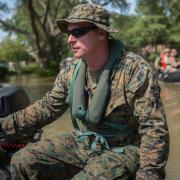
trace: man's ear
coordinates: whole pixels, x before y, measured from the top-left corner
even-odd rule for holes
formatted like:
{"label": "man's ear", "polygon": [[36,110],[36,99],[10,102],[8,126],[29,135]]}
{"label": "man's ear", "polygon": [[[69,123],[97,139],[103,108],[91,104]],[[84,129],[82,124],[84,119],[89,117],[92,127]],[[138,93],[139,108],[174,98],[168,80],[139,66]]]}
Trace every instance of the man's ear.
{"label": "man's ear", "polygon": [[102,30],[99,30],[99,38],[100,40],[104,40],[106,38],[107,34],[108,33]]}

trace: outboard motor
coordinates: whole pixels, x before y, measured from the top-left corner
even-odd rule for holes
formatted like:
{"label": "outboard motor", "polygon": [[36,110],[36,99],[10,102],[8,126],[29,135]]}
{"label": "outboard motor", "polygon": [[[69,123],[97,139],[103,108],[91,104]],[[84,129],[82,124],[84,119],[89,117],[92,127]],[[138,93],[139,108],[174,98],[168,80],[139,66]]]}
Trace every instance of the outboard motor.
{"label": "outboard motor", "polygon": [[[12,113],[25,108],[26,107],[30,104],[29,98],[28,97],[24,90],[21,87],[9,84],[0,84],[0,118],[4,117]],[[5,180],[9,180],[11,179],[10,174],[9,165],[12,154],[16,152],[16,151],[21,148],[18,148],[14,146],[13,148],[10,146],[8,145],[13,145],[13,143],[17,143],[18,142],[13,142],[10,144],[11,143],[4,144],[0,144],[0,179]]]}

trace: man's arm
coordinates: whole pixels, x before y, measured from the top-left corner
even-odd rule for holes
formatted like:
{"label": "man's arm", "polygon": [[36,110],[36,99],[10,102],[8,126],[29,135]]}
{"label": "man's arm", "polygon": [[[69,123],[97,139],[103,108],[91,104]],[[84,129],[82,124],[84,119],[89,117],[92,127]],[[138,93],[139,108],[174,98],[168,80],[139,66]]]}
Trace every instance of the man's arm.
{"label": "man's arm", "polygon": [[19,111],[1,119],[1,123],[0,124],[2,128],[3,131],[8,135],[20,134],[26,132],[26,133],[30,133],[34,132],[38,129],[47,124],[51,122],[64,113],[68,106],[66,102],[66,98],[68,93],[67,88],[67,84],[66,73],[67,72],[64,71],[60,72],[55,81],[53,89],[45,95],[42,99],[37,101],[23,110]]}
{"label": "man's arm", "polygon": [[131,73],[128,85],[127,86],[127,92],[129,99],[134,115],[134,117],[138,120],[139,124],[139,134],[141,135],[140,154],[140,167],[136,175],[136,180],[147,180],[145,179],[157,180],[164,179],[165,175],[165,166],[167,161],[169,150],[169,136],[166,119],[161,100],[160,95],[160,88],[151,71],[148,65],[144,61],[135,63],[133,71]]}

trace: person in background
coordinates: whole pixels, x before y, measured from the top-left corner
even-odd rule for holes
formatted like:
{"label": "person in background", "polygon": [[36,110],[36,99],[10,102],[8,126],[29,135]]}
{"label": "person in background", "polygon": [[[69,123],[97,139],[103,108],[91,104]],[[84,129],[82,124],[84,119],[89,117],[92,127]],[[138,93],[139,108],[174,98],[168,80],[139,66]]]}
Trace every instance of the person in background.
{"label": "person in background", "polygon": [[163,54],[162,52],[160,56],[161,58],[162,71],[164,72],[167,72],[171,70],[171,65],[172,67],[171,63],[170,54],[170,49],[169,48],[165,48],[163,51]]}
{"label": "person in background", "polygon": [[58,74],[53,87],[44,97],[25,109],[12,114],[4,118],[0,119],[0,132],[9,137],[21,136],[24,132],[29,133],[34,131],[53,121],[60,116],[70,107],[71,116],[74,127],[74,131],[40,140],[38,142],[30,143],[12,156],[11,163],[11,175],[13,180],[20,180],[29,179],[36,180],[41,179],[45,180],[66,179],[80,180],[91,179],[112,179],[161,180],[165,178],[165,166],[168,158],[169,146],[169,136],[166,117],[160,95],[160,88],[151,68],[149,64],[140,56],[135,53],[128,51],[120,41],[112,37],[112,33],[117,33],[116,29],[110,26],[110,15],[107,10],[101,6],[94,4],[81,4],[74,7],[69,16],[65,19],[57,19],[58,26],[62,32],[67,34],[67,41],[74,54],[74,58],[79,59],[77,63],[62,70]]}
{"label": "person in background", "polygon": [[177,50],[175,49],[171,49],[170,56],[171,61],[172,65],[172,68],[177,69],[179,69],[180,67],[180,61],[177,61],[176,57],[177,59],[176,55],[177,57]]}
{"label": "person in background", "polygon": [[180,61],[179,63],[176,59],[177,51],[176,49],[171,49],[171,50],[167,48],[166,48],[161,55],[161,62],[162,68],[161,68],[163,72],[167,73],[169,72],[173,72],[177,71],[180,67]]}

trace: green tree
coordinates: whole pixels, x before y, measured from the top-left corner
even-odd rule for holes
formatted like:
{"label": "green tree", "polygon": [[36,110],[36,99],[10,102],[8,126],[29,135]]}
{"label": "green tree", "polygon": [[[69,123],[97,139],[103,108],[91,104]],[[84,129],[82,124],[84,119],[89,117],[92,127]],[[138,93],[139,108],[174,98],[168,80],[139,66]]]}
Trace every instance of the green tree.
{"label": "green tree", "polygon": [[8,39],[4,39],[0,44],[0,59],[6,61],[20,62],[21,61],[27,61],[29,60],[29,56],[27,52],[26,51],[26,47],[22,44],[17,39],[13,40],[14,39],[6,38]]}
{"label": "green tree", "polygon": [[113,22],[114,26],[119,27],[120,31],[117,33],[116,37],[118,37],[129,47],[135,50],[136,50],[143,46],[147,44],[157,44],[162,42],[166,42],[168,37],[169,31],[167,27],[168,27],[168,19],[166,16],[165,6],[159,1],[155,0],[146,0],[148,1],[139,0],[138,2],[137,0],[137,5],[136,14],[134,15],[126,15],[114,14],[113,18]]}
{"label": "green tree", "polygon": [[144,40],[144,43],[163,43],[168,44],[172,46],[176,45],[180,43],[180,33],[179,35],[180,27],[180,1],[176,0],[158,0],[160,1],[154,0],[145,0],[147,1],[142,0],[138,0],[137,3],[137,11],[136,9],[137,14],[140,19],[140,22],[136,24],[136,31],[140,32],[142,28],[142,31],[143,29],[142,36]]}
{"label": "green tree", "polygon": [[145,16],[152,15],[167,15],[168,11],[168,4],[167,0],[145,0],[147,1],[141,0],[137,0],[137,7],[136,12],[140,15],[147,15]]}
{"label": "green tree", "polygon": [[170,40],[171,43],[178,48],[179,48],[180,38],[180,32],[179,34],[180,30],[180,1],[176,0],[168,0],[168,4],[169,16],[169,20],[171,29]]}

